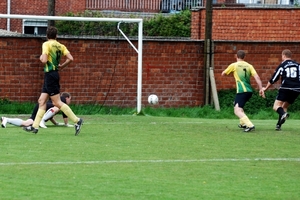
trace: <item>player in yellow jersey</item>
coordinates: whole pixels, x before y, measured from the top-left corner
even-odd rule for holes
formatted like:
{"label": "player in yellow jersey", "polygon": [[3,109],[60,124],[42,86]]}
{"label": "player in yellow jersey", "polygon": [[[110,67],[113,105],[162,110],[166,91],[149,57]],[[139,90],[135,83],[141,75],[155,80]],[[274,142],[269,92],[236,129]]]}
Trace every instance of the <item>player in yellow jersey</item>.
{"label": "player in yellow jersey", "polygon": [[[60,43],[56,40],[57,36],[57,29],[54,27],[49,27],[47,30],[47,37],[48,41],[44,42],[42,46],[42,53],[40,57],[40,61],[44,64],[44,71],[45,73],[44,78],[44,82],[41,95],[38,100],[39,108],[35,118],[32,126],[24,127],[24,130],[29,131],[36,133],[38,132],[39,125],[46,110],[46,103],[50,97],[52,101],[54,106],[58,107],[61,111],[67,115],[69,119],[75,123],[75,135],[76,137],[79,133],[83,124],[83,120],[75,115],[71,109],[67,104],[62,102],[60,98],[60,86],[59,79],[60,79],[58,71],[63,69],[73,61],[73,57],[69,51],[66,46]],[[60,63],[61,59],[64,55],[67,59],[61,65]]]}
{"label": "player in yellow jersey", "polygon": [[241,123],[237,126],[244,129],[244,132],[249,132],[255,130],[255,126],[254,125],[249,119],[245,113],[243,109],[247,101],[251,98],[253,93],[253,89],[250,82],[251,77],[252,75],[255,79],[258,85],[259,89],[259,94],[264,98],[265,98],[264,91],[260,89],[262,89],[262,84],[261,80],[253,66],[245,61],[244,60],[245,56],[245,52],[243,50],[239,50],[236,55],[236,62],[235,62],[231,64],[222,72],[222,76],[231,74],[232,72],[236,82],[236,94],[234,104],[234,111],[235,115],[239,118],[240,122]]}

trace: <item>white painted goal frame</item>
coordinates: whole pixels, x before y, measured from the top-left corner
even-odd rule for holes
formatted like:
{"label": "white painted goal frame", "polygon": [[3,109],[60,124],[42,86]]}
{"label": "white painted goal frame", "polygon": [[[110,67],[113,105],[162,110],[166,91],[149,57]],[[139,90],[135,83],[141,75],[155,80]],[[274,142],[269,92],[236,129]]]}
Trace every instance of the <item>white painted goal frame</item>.
{"label": "white painted goal frame", "polygon": [[[119,22],[117,27],[118,29],[124,37],[134,49],[137,53],[138,55],[138,59],[137,90],[137,113],[140,113],[141,109],[142,84],[142,64],[143,36],[143,19],[137,18],[136,19],[132,18],[101,18],[79,17],[72,17],[54,16],[50,16],[28,15],[18,15],[4,14],[0,14],[0,18],[4,18],[11,19],[11,18],[18,19],[36,19],[49,20],[78,21],[94,21],[101,22],[99,21],[114,22]],[[133,45],[129,39],[123,32],[120,28],[119,26],[121,22],[132,23],[138,23],[138,46],[137,48]]]}

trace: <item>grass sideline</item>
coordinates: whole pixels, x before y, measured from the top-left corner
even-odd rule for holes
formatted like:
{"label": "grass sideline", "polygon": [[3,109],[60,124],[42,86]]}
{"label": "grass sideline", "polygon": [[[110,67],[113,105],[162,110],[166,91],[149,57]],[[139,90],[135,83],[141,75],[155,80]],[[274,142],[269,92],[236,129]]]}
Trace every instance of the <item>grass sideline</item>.
{"label": "grass sideline", "polygon": [[[283,126],[283,131],[274,131],[276,120],[252,120],[256,126],[255,132],[245,133],[237,128],[238,120],[226,119],[212,119],[177,117],[165,117],[118,115],[87,115],[83,117],[85,121],[80,134],[75,137],[73,128],[51,126],[48,122],[49,129],[41,129],[37,135],[25,132],[19,127],[8,126],[1,129],[0,139],[1,143],[0,166],[1,179],[0,184],[0,193],[1,199],[97,199],[189,199],[300,199],[300,145],[300,125],[297,120],[289,119]],[[61,121],[60,116],[56,116],[57,121]]]}

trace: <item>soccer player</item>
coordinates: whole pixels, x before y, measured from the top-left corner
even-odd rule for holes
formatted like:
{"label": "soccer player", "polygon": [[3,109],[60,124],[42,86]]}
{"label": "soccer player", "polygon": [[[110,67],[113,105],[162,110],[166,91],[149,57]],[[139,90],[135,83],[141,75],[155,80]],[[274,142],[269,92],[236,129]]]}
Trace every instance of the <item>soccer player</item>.
{"label": "soccer player", "polygon": [[266,86],[262,88],[262,91],[266,91],[270,86],[276,82],[281,78],[281,85],[278,92],[276,99],[273,106],[273,110],[277,112],[279,116],[276,126],[275,130],[280,131],[282,125],[290,115],[287,112],[289,105],[293,104],[296,99],[300,93],[300,74],[299,67],[300,67],[298,63],[292,60],[292,52],[288,49],[283,50],[281,55],[282,59],[282,63],[277,67],[274,73],[269,81]]}
{"label": "soccer player", "polygon": [[[41,95],[38,100],[39,108],[37,114],[35,118],[32,126],[26,127],[25,126],[24,130],[32,132],[36,134],[38,131],[39,125],[42,118],[46,111],[46,103],[49,98],[49,96],[52,101],[54,106],[58,107],[61,111],[67,115],[69,119],[75,123],[75,137],[79,134],[83,124],[83,120],[75,115],[69,106],[61,101],[59,93],[60,93],[60,85],[59,81],[60,77],[58,71],[61,70],[67,66],[73,61],[73,57],[65,45],[62,44],[57,41],[57,29],[52,26],[48,27],[46,32],[47,36],[47,41],[43,43],[42,48],[42,53],[40,57],[40,61],[44,64],[44,82]],[[61,59],[65,55],[66,59],[61,65],[60,63]]]}
{"label": "soccer player", "polygon": [[[40,124],[40,127],[44,128],[48,128],[45,126],[45,122],[48,120],[49,120],[55,125],[63,125],[69,127],[73,127],[72,125],[68,124],[68,120],[67,116],[63,113],[62,112],[64,122],[63,124],[61,123],[56,122],[56,121],[53,117],[60,111],[57,107],[56,108],[50,100],[46,103],[47,111],[43,117]],[[1,122],[1,124],[2,128],[6,128],[6,124],[8,123],[17,126],[21,126],[25,127],[30,126],[32,125],[38,110],[39,104],[36,104],[30,118],[26,120],[23,120],[19,118],[13,118],[1,117],[2,124]],[[70,104],[71,100],[71,96],[69,93],[65,92],[64,91],[61,95],[61,99],[64,103],[69,104]]]}
{"label": "soccer player", "polygon": [[235,115],[239,118],[240,122],[241,123],[237,126],[240,128],[244,128],[244,132],[249,132],[255,130],[255,126],[254,125],[247,116],[244,111],[244,107],[247,101],[251,98],[253,93],[253,89],[250,83],[250,79],[252,75],[255,79],[260,90],[258,94],[264,98],[264,91],[260,89],[262,89],[262,84],[261,80],[253,66],[245,61],[244,60],[245,56],[245,52],[243,50],[239,50],[236,55],[236,62],[231,64],[222,72],[222,76],[231,74],[232,72],[236,82],[236,94],[234,104],[234,111]]}

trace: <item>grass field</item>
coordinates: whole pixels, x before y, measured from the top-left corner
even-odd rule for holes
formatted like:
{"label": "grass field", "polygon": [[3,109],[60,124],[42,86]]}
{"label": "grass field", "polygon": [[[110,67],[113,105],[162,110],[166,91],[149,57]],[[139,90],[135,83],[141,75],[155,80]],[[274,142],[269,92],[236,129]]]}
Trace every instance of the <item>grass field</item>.
{"label": "grass field", "polygon": [[[276,120],[253,120],[256,127],[255,132],[245,133],[237,128],[238,119],[213,119],[134,116],[91,115],[83,117],[85,122],[80,134],[75,137],[73,128],[51,126],[48,122],[48,129],[40,129],[38,134],[24,132],[21,128],[9,125],[1,130],[0,139],[1,143],[0,166],[0,199],[19,199],[42,200],[53,199],[57,200],[108,199],[161,199],[165,200],[178,199],[182,200],[203,199],[265,199],[280,200],[284,199],[295,200],[300,198],[300,121],[289,119],[283,126],[283,131],[274,131]],[[61,120],[59,115],[56,119]]]}

